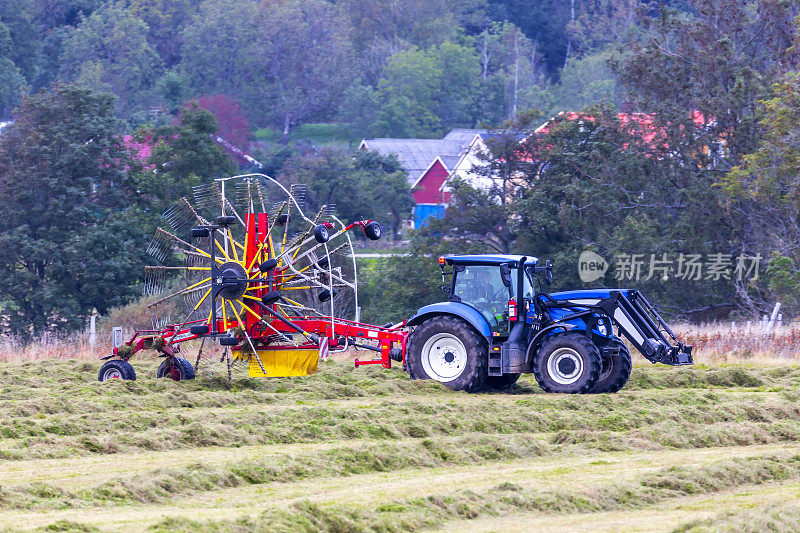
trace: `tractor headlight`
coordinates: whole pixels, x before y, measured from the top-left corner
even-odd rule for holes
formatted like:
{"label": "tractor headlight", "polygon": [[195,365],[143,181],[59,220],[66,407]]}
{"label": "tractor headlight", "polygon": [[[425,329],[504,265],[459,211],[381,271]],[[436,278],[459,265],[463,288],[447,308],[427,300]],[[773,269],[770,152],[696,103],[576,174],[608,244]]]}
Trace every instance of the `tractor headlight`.
{"label": "tractor headlight", "polygon": [[605,336],[609,336],[609,329],[606,320],[601,317],[597,317],[598,319],[596,323],[596,330],[600,335]]}

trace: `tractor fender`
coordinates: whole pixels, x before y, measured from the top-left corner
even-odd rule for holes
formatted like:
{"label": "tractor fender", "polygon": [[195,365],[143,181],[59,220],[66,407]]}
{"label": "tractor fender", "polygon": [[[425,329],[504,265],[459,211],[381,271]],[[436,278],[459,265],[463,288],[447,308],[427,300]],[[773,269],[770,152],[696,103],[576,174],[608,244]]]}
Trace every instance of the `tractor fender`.
{"label": "tractor fender", "polygon": [[477,310],[465,304],[458,302],[441,302],[421,307],[406,323],[407,326],[413,326],[418,325],[427,320],[436,316],[447,315],[455,316],[464,320],[474,327],[483,336],[490,340],[492,336],[489,324],[485,317]]}

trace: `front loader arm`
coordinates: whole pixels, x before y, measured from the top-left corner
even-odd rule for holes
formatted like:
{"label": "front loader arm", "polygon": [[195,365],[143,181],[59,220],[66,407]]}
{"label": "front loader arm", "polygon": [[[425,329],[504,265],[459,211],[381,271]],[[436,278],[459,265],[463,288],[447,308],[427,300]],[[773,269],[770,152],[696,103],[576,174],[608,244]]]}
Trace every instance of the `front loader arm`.
{"label": "front loader arm", "polygon": [[[581,308],[593,311],[600,311],[611,319],[617,326],[621,334],[648,360],[670,365],[687,365],[693,363],[692,346],[683,344],[641,293],[634,290],[598,290],[594,291],[578,291],[552,294],[547,300],[542,302],[546,308]],[[585,311],[561,319],[574,317],[585,313]]]}

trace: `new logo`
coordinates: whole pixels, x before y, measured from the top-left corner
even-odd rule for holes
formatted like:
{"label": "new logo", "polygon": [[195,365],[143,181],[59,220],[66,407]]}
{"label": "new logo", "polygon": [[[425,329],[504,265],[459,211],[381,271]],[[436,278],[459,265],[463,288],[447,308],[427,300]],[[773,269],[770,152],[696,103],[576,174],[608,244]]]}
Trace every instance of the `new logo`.
{"label": "new logo", "polygon": [[589,283],[598,280],[605,274],[608,269],[609,265],[607,261],[596,253],[589,250],[585,250],[580,254],[578,264],[578,271],[580,279],[585,283]]}

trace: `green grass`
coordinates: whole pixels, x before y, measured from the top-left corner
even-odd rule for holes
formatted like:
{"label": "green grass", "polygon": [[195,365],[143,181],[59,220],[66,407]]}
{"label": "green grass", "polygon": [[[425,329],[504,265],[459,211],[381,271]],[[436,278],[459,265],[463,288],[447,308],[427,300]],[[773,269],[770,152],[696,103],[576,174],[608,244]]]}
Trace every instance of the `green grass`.
{"label": "green grass", "polygon": [[[761,367],[736,365],[677,368],[637,365],[628,386],[616,395],[544,395],[528,375],[506,393],[457,394],[431,381],[411,381],[400,369],[353,368],[351,362],[325,362],[316,375],[302,378],[267,380],[238,377],[231,383],[219,378],[180,383],[153,379],[158,361],[146,355],[134,363],[139,379],[134,382],[96,382],[98,363],[71,360],[0,363],[0,529],[25,527],[64,531],[151,529],[157,531],[260,531],[264,530],[401,531],[434,528],[502,530],[517,513],[546,517],[569,529],[570,520],[616,512],[646,513],[668,503],[672,510],[690,500],[741,488],[773,494],[800,480],[800,393],[800,366]],[[664,530],[709,531],[734,527],[743,510],[734,498],[713,513],[694,511],[670,515]],[[748,505],[764,506],[764,517],[751,525],[793,524],[799,515],[768,499]]]}

